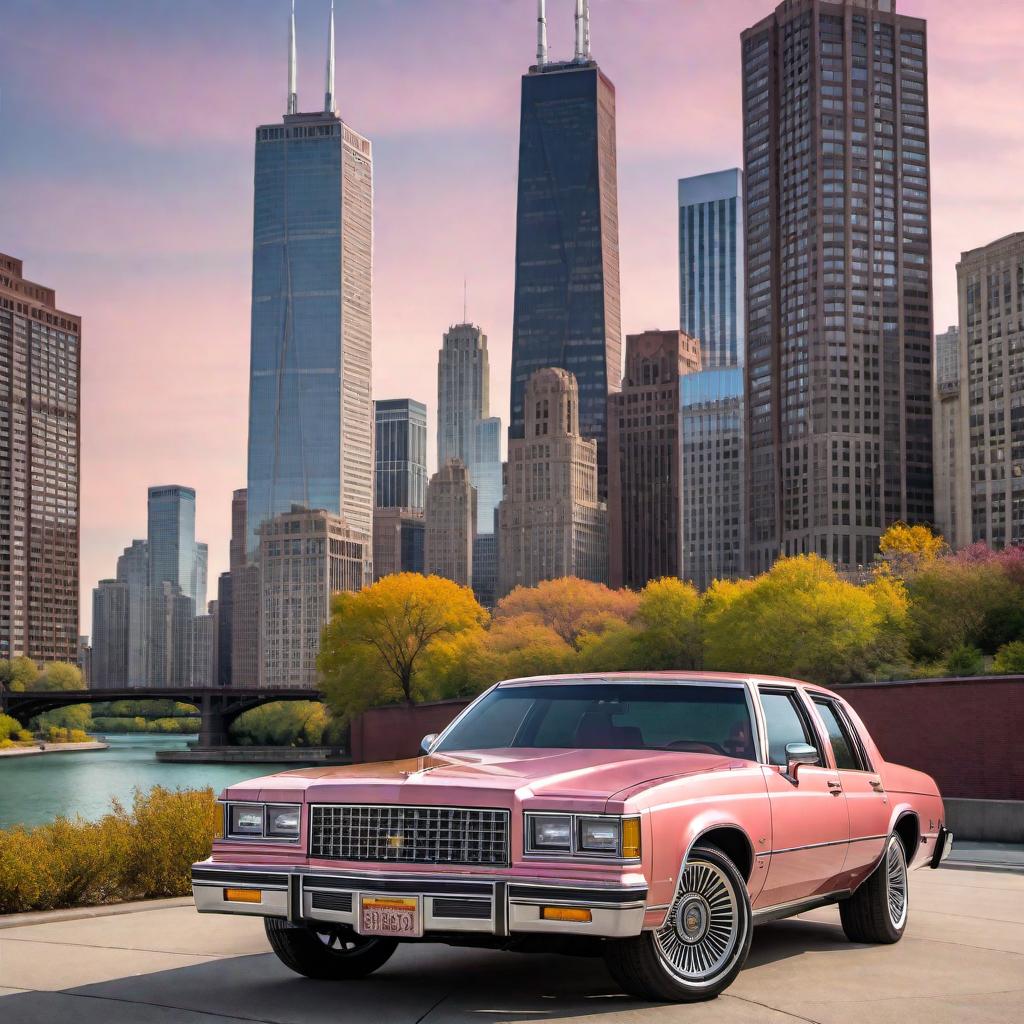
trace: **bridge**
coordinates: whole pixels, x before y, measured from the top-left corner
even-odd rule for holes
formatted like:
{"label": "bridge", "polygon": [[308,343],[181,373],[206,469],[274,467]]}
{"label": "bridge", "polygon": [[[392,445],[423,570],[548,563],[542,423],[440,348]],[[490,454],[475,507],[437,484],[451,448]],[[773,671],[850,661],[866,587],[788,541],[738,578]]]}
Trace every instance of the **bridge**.
{"label": "bridge", "polygon": [[285,688],[146,687],[86,690],[11,691],[0,685],[0,713],[9,714],[25,727],[36,715],[64,707],[122,700],[140,701],[153,700],[170,700],[197,706],[201,720],[199,747],[225,746],[230,744],[229,730],[233,721],[244,712],[266,704],[281,701],[322,700],[322,693],[313,689]]}

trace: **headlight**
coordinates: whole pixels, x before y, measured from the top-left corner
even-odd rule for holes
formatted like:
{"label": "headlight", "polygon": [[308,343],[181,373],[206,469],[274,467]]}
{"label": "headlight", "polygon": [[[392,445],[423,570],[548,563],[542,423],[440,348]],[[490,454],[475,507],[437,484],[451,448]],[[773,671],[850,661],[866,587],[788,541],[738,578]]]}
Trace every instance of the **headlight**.
{"label": "headlight", "polygon": [[531,847],[538,851],[553,851],[570,852],[572,847],[572,819],[570,815],[532,816],[531,821]]}
{"label": "headlight", "polygon": [[621,817],[613,815],[587,814],[552,814],[527,812],[525,818],[525,854],[537,856],[567,856],[618,858],[624,861],[639,860],[641,855],[640,840],[640,818],[636,816]]}
{"label": "headlight", "polygon": [[229,809],[229,835],[247,837],[251,836],[262,837],[264,830],[264,806],[259,804],[230,804]]}
{"label": "headlight", "polygon": [[614,854],[618,853],[620,840],[621,820],[608,818],[580,818],[579,823],[579,847],[581,851]]}
{"label": "headlight", "polygon": [[301,805],[295,804],[229,803],[227,805],[227,838],[239,839],[294,841],[299,839],[301,824]]}
{"label": "headlight", "polygon": [[300,828],[300,818],[299,809],[295,807],[275,805],[267,805],[267,835],[272,837],[291,838],[298,837]]}

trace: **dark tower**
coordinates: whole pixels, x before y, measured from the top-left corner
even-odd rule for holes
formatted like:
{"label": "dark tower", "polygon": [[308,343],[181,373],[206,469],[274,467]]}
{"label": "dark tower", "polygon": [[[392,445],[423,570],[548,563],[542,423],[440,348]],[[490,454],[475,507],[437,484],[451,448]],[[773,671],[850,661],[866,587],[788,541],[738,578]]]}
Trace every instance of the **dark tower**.
{"label": "dark tower", "polygon": [[600,497],[607,496],[607,395],[619,388],[621,373],[621,342],[614,86],[590,57],[588,2],[577,2],[575,57],[568,62],[547,61],[546,30],[541,2],[538,37],[538,62],[522,79],[516,259],[509,438],[524,437],[524,392],[528,378],[539,369],[556,366],[575,375],[579,388],[581,434],[598,440]]}

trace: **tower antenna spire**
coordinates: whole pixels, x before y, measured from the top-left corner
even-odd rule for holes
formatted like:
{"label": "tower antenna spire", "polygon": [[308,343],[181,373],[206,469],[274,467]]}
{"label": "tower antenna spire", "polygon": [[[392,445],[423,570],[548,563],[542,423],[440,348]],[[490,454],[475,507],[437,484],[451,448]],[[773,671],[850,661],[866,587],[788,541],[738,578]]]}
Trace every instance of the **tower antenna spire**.
{"label": "tower antenna spire", "polygon": [[547,24],[546,17],[546,0],[538,0],[537,33],[537,63],[538,67],[544,67],[548,59]]}
{"label": "tower antenna spire", "polygon": [[292,0],[291,7],[289,42],[288,69],[288,85],[287,114],[293,114],[297,113],[296,56],[295,9],[295,0]]}
{"label": "tower antenna spire", "polygon": [[584,0],[576,0],[575,9],[574,53],[574,60],[578,61],[583,58],[583,30],[584,8]]}
{"label": "tower antenna spire", "polygon": [[328,36],[328,48],[326,72],[325,100],[324,113],[333,113],[335,105],[335,33],[334,0],[331,0],[329,17]]}
{"label": "tower antenna spire", "polygon": [[590,22],[590,0],[583,0],[584,13],[583,16],[583,55],[585,59],[589,61],[591,57]]}

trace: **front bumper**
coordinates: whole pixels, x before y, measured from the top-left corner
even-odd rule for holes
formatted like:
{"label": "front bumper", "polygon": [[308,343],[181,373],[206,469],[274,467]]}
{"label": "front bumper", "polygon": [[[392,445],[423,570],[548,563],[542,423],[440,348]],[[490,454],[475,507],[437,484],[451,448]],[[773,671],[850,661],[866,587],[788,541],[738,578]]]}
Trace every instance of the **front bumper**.
{"label": "front bumper", "polygon": [[[506,936],[528,933],[617,938],[638,935],[643,927],[647,896],[647,886],[596,885],[592,882],[522,879],[506,877],[405,875],[395,873],[333,872],[301,867],[283,869],[219,864],[207,861],[192,865],[192,885],[196,908],[201,913],[224,913],[284,918],[296,924],[320,922],[358,927],[359,896],[420,896],[424,936],[461,932]],[[544,920],[542,908],[584,908],[590,910],[590,921]],[[234,902],[227,899],[226,889],[259,890],[260,902]]]}

